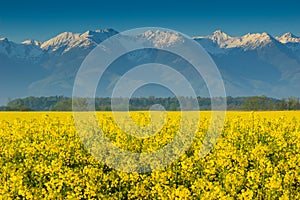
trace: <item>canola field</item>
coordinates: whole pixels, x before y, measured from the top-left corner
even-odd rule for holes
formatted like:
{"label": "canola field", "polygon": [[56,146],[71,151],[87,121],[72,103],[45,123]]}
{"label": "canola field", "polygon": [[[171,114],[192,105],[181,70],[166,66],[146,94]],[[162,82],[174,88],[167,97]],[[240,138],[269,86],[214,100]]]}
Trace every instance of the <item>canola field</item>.
{"label": "canola field", "polygon": [[[198,125],[196,135],[189,149],[173,163],[159,170],[143,173],[128,173],[116,170],[103,163],[90,154],[83,144],[77,132],[71,112],[0,112],[0,199],[300,199],[300,111],[281,112],[235,112],[226,112],[226,118],[223,129],[217,143],[211,152],[206,157],[199,157],[198,153],[209,124],[210,112],[200,112],[200,121]],[[100,111],[97,115],[102,128],[107,136],[116,146],[134,152],[149,152],[157,150],[171,141],[179,123],[180,117],[180,112],[168,112],[166,124],[157,134],[147,138],[137,138],[127,135],[114,123],[111,113]],[[149,123],[149,116],[142,112],[132,112],[131,116],[135,123],[141,125]]]}

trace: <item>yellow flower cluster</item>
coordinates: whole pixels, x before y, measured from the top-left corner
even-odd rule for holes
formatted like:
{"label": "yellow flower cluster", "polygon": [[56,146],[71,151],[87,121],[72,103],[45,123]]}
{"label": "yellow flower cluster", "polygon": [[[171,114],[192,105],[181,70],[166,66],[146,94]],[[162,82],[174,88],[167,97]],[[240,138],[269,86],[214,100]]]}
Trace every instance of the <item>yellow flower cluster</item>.
{"label": "yellow flower cluster", "polygon": [[[109,167],[92,156],[86,149],[77,133],[72,114],[67,112],[47,113],[38,112],[34,113],[0,113],[0,199],[300,199],[300,112],[293,111],[289,112],[227,112],[225,124],[215,147],[205,158],[199,157],[199,153],[202,143],[210,122],[210,112],[200,112],[200,123],[191,122],[191,126],[198,126],[196,136],[190,148],[177,160],[163,169],[142,174],[121,172]],[[166,123],[158,133],[147,138],[138,138],[127,134],[114,122],[112,114],[108,112],[97,113],[99,123],[108,138],[117,146],[126,150],[139,153],[156,151],[170,142],[176,133],[180,122],[180,112],[168,112]],[[141,126],[151,124],[148,113],[134,112],[129,115],[137,125]],[[199,113],[191,112],[191,116]],[[123,122],[125,127],[127,118]]]}

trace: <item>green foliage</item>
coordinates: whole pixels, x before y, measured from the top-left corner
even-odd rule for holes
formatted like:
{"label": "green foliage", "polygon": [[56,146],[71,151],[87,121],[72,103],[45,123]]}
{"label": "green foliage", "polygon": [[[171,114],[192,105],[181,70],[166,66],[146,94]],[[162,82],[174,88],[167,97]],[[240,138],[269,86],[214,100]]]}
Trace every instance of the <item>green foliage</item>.
{"label": "green foliage", "polygon": [[267,96],[254,96],[250,97],[246,97],[244,100],[243,104],[244,110],[256,110],[254,111],[261,110],[281,110],[282,108],[282,106],[280,106],[280,101],[276,99],[265,97]]}
{"label": "green foliage", "polygon": [[55,106],[58,102],[62,101],[65,99],[70,99],[62,96],[40,97],[35,97],[31,96],[29,97],[28,97],[20,99],[9,100],[8,104],[7,105],[6,110],[12,110],[19,111],[22,106],[26,106],[27,107],[31,109],[29,110],[40,111],[47,111],[51,110],[51,107]]}
{"label": "green foliage", "polygon": [[[227,96],[227,110],[232,110],[299,110],[300,108],[299,98],[294,97],[284,98],[280,100],[264,96],[238,97]],[[0,111],[27,111],[31,110],[36,111],[72,111],[72,98],[62,96],[40,97],[30,97],[10,100],[7,105],[0,107]],[[146,97],[120,98],[115,98],[113,102],[116,102],[115,110],[120,110],[118,111],[126,110],[126,102],[129,102],[129,110],[133,111],[142,110],[149,110],[152,105],[159,104],[167,110],[172,111],[181,110],[179,101],[183,99],[184,101],[190,103],[191,97],[168,97],[164,98],[151,96],[147,98]],[[99,111],[110,111],[112,99],[107,97],[108,98],[95,98],[95,108]],[[89,110],[93,107],[87,102],[92,102],[88,99],[82,98],[76,98],[75,104],[79,110]],[[200,110],[211,110],[211,99],[207,97],[197,97]],[[196,110],[192,105],[187,105],[189,110]],[[218,102],[222,98],[214,98],[215,102]]]}
{"label": "green foliage", "polygon": [[67,98],[65,98],[63,99],[55,104],[55,105],[50,107],[50,110],[53,111],[72,111],[72,100]]}

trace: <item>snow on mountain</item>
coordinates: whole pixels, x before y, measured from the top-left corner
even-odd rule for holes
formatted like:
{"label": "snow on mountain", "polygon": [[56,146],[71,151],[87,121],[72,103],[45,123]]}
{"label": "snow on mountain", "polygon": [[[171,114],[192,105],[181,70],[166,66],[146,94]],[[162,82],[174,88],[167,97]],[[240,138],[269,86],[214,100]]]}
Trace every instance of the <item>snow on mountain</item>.
{"label": "snow on mountain", "polygon": [[41,45],[41,42],[36,40],[30,39],[28,40],[26,40],[22,42],[22,44],[27,45],[34,45],[38,47]]}
{"label": "snow on mountain", "polygon": [[93,41],[97,44],[98,44],[108,38],[118,33],[118,32],[113,29],[104,29],[102,30],[97,30],[93,31],[89,30],[82,34],[81,36],[87,38],[88,38]]}
{"label": "snow on mountain", "polygon": [[300,51],[300,37],[298,37],[294,35],[290,32],[283,34],[282,36],[276,37],[276,39],[287,47],[298,55],[299,55]]}
{"label": "snow on mountain", "polygon": [[[194,40],[200,43],[211,55],[223,76],[228,94],[233,96],[240,95],[267,95],[280,97],[298,95],[295,91],[300,91],[300,38],[288,33],[274,38],[270,35],[266,33],[251,33],[238,37],[229,35],[220,30],[216,30],[212,35],[194,37]],[[26,40],[19,44],[10,41],[6,38],[0,38],[0,63],[1,68],[0,79],[0,90],[4,91],[1,98],[4,100],[8,97],[17,97],[24,94],[21,92],[29,92],[25,95],[70,95],[72,91],[73,83],[76,74],[82,62],[86,56],[95,46],[118,32],[112,29],[105,29],[103,30],[87,31],[83,33],[64,32],[42,43],[34,40]],[[156,51],[140,52],[131,53],[128,57],[115,63],[116,67],[111,72],[107,74],[107,80],[116,80],[117,77],[132,66],[132,63],[139,64],[140,62],[149,61],[154,58],[160,61],[164,58],[160,53],[158,57]],[[149,31],[137,36],[135,40],[139,37],[145,38],[156,47],[168,47],[179,42],[184,42],[182,37],[178,34],[170,31]],[[177,66],[182,66],[181,63],[169,56],[166,60],[166,64],[171,63]],[[193,72],[185,68],[187,76],[190,77]],[[14,84],[18,85],[13,88]]]}
{"label": "snow on mountain", "polygon": [[[54,52],[60,54],[64,54],[75,48],[91,49],[104,40],[118,33],[118,32],[112,29],[104,29],[102,30],[88,31],[81,33],[64,32],[42,43],[35,40],[25,40],[20,45],[7,40],[7,38],[0,38],[0,53],[10,55],[8,56],[27,57],[39,56],[44,52]],[[194,37],[194,39],[200,43],[207,51],[213,54],[226,54],[230,50],[236,48],[240,48],[244,50],[252,50],[264,47],[274,42],[278,41],[285,45],[292,50],[300,48],[300,37],[296,37],[291,33],[287,33],[280,36],[275,39],[270,35],[266,33],[257,33],[251,34],[249,33],[240,37],[234,37],[227,34],[220,30],[216,30],[212,35]],[[152,31],[148,30],[141,36],[146,38],[154,44],[154,46],[169,46],[179,41],[183,42],[183,38],[181,38],[179,34],[166,31]]]}
{"label": "snow on mountain", "polygon": [[37,60],[35,59],[43,54],[42,48],[41,50],[35,43],[37,42],[34,42],[34,44],[30,43],[27,41],[24,43],[18,44],[8,40],[7,38],[1,38],[0,41],[0,54],[2,54],[12,58],[15,58],[29,60]]}
{"label": "snow on mountain", "polygon": [[117,33],[118,32],[112,29],[103,29],[105,30],[87,31],[82,34],[78,33],[66,32],[62,33],[51,39],[41,44],[41,48],[44,50],[53,52],[57,52],[62,54],[66,53],[72,49],[75,48],[82,48],[86,49],[97,46],[97,44],[98,44],[104,40]]}
{"label": "snow on mountain", "polygon": [[251,34],[249,33],[243,36],[239,37],[232,37],[220,30],[216,30],[212,35],[204,36],[197,36],[193,38],[200,43],[207,50],[211,53],[216,54],[229,52],[221,49],[243,48],[241,49],[245,50],[252,50],[266,46],[276,40],[270,35],[264,32],[265,33],[259,33]]}
{"label": "snow on mountain", "polygon": [[[112,29],[104,29],[102,30],[97,30],[93,31],[89,30],[83,33],[64,32],[42,43],[35,40],[26,40],[19,44],[8,41],[7,38],[0,38],[0,53],[10,55],[8,56],[27,57],[39,56],[44,52],[55,53],[61,55],[66,53],[76,48],[80,48],[89,50],[95,47],[95,46],[113,35],[117,34],[118,32]],[[258,33],[250,34],[250,33],[240,37],[233,37],[220,30],[216,30],[212,35],[194,37],[194,39],[200,43],[207,51],[213,54],[227,54],[231,49],[238,48],[245,50],[252,50],[264,47],[277,40],[282,43],[287,45],[290,49],[298,50],[300,46],[300,38],[288,33],[276,38],[276,40],[270,35],[266,33]],[[146,38],[156,47],[169,46],[178,42],[183,42],[183,38],[181,38],[179,34],[168,31],[152,31],[150,30],[141,35]],[[295,46],[294,43],[298,43]]]}
{"label": "snow on mountain", "polygon": [[64,32],[49,40],[42,43],[41,48],[47,51],[57,51],[61,49],[64,52],[68,51],[68,50],[74,46],[86,46],[90,45],[90,41],[89,40],[85,40],[85,38],[80,37],[81,34],[69,32]]}
{"label": "snow on mountain", "polygon": [[161,31],[159,30],[155,31],[149,30],[142,34],[141,38],[142,37],[146,38],[148,41],[152,42],[155,47],[168,47],[177,43],[178,42],[184,42],[184,38],[177,33],[168,31]]}
{"label": "snow on mountain", "polygon": [[270,35],[264,32],[265,33],[259,34],[261,33],[251,34],[250,33],[241,37],[240,42],[237,46],[238,47],[242,47],[246,50],[252,50],[258,48],[264,47],[275,41],[275,39]]}
{"label": "snow on mountain", "polygon": [[222,31],[221,30],[217,30],[217,32],[216,30],[210,38],[215,42],[217,42],[222,48],[222,44],[226,44],[228,42],[233,40],[233,38]]}
{"label": "snow on mountain", "polygon": [[221,48],[228,48],[226,47],[231,46],[231,42],[232,44],[235,40],[236,39],[228,35],[222,31],[220,30],[216,30],[212,35],[204,36],[199,36],[193,38],[197,40],[205,39],[203,40],[208,39],[212,41],[212,42],[216,44]]}
{"label": "snow on mountain", "polygon": [[0,53],[4,54],[8,54],[10,50],[9,48],[10,44],[10,43],[7,38],[1,38],[0,41]]}
{"label": "snow on mountain", "polygon": [[300,37],[298,37],[294,35],[290,32],[289,32],[287,33],[286,33],[280,36],[277,36],[276,39],[282,43],[286,44],[287,43],[300,43]]}

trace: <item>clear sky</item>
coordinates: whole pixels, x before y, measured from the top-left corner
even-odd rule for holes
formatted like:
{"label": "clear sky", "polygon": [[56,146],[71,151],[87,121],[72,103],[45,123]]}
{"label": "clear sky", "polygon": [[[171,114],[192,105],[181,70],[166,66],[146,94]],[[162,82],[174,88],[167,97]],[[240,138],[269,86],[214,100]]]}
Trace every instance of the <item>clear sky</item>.
{"label": "clear sky", "polygon": [[31,38],[43,41],[65,31],[80,32],[91,30],[109,28],[113,28],[118,31],[122,31],[133,28],[151,26],[157,26],[176,30],[191,36],[211,34],[215,30],[220,29],[229,34],[235,36],[244,34],[250,32],[268,32],[274,36],[282,34],[286,32],[291,32],[300,37],[300,1],[296,0],[266,1],[253,0],[241,1],[234,0],[212,1],[193,1],[187,0],[183,1],[145,0],[125,0],[121,1],[105,0],[57,1],[37,0],[10,0],[4,1],[0,0],[0,37],[6,37],[10,40],[18,42]]}

